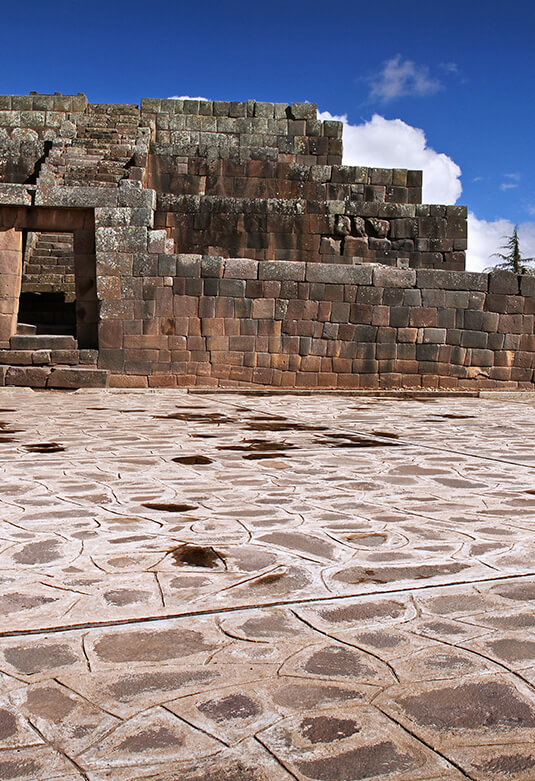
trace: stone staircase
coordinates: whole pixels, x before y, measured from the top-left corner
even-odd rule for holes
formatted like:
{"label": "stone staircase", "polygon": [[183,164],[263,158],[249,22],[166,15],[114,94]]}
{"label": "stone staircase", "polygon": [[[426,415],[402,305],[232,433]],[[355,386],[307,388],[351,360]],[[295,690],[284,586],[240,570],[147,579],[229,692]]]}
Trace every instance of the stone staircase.
{"label": "stone staircase", "polygon": [[93,185],[115,187],[121,179],[128,178],[127,164],[132,158],[134,152],[132,140],[123,138],[122,134],[115,128],[88,125],[81,130],[71,146],[65,149],[65,162],[64,183],[68,186],[89,186]]}
{"label": "stone staircase", "polygon": [[71,302],[75,300],[75,281],[73,235],[68,233],[45,233],[29,233],[24,262],[22,281],[22,291],[39,293],[56,292],[65,293],[65,302]]}
{"label": "stone staircase", "polygon": [[57,183],[65,186],[92,187],[117,187],[120,180],[131,178],[135,170],[137,177],[142,175],[139,168],[132,166],[136,148],[136,138],[137,128],[119,129],[110,117],[107,125],[103,125],[101,119],[95,119],[78,128],[76,137],[55,142],[41,168],[40,177],[41,181],[53,179]]}
{"label": "stone staircase", "polygon": [[23,386],[37,388],[61,388],[106,387],[108,371],[97,368],[98,350],[79,349],[75,337],[55,334],[36,334],[36,326],[21,324],[16,335],[10,338],[10,350],[0,350],[0,385],[9,386]]}

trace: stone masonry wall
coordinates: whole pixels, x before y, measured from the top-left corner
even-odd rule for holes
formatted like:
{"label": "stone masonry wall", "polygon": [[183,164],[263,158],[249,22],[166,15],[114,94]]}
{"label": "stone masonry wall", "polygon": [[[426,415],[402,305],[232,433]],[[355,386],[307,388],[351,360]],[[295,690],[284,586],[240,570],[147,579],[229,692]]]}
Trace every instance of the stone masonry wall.
{"label": "stone masonry wall", "polygon": [[100,367],[112,370],[111,384],[122,386],[228,385],[253,384],[281,387],[392,388],[400,387],[477,388],[533,388],[535,360],[535,279],[502,272],[491,274],[386,268],[381,266],[306,263],[161,254],[155,251],[131,274],[110,259],[106,278],[101,280]]}
{"label": "stone masonry wall", "polygon": [[166,228],[182,252],[253,258],[259,260],[301,260],[320,262],[352,263],[356,258],[396,266],[400,257],[407,266],[463,270],[467,239],[465,207],[422,206],[422,171],[342,166],[342,122],[318,120],[315,104],[282,104],[247,102],[148,100],[141,101],[143,116],[154,128],[148,163],[147,183],[158,193],[155,227]]}
{"label": "stone masonry wall", "polygon": [[24,96],[0,96],[0,182],[39,185],[35,204],[68,206],[71,187],[87,187],[85,206],[108,203],[104,191],[124,181],[136,181],[158,193],[153,226],[165,230],[181,252],[272,260],[347,263],[363,260],[388,265],[463,270],[466,241],[466,208],[421,205],[422,171],[342,166],[342,122],[318,120],[315,104],[142,99],[141,104],[89,104],[85,95],[32,95]]}

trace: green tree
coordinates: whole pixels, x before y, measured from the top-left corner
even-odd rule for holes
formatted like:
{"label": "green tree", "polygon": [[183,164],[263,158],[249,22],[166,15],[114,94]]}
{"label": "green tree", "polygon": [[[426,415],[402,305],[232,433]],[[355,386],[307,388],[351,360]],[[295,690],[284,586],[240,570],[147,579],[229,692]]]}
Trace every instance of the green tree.
{"label": "green tree", "polygon": [[505,244],[500,248],[506,252],[497,252],[491,256],[500,258],[502,262],[486,269],[488,271],[495,269],[507,270],[517,274],[535,274],[535,268],[526,265],[535,261],[535,258],[523,258],[520,251],[517,225],[515,225],[513,232],[510,236],[504,236]]}

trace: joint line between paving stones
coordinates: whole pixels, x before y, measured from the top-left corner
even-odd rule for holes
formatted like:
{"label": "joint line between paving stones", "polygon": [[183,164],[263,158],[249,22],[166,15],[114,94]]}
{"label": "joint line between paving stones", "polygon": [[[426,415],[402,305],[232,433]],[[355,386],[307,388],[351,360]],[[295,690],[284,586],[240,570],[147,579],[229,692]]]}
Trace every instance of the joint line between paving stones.
{"label": "joint line between paving stones", "polygon": [[287,766],[260,738],[258,733],[254,735],[254,740],[259,743],[262,747],[277,763],[281,767],[294,779],[298,781],[298,777],[292,772],[290,770]]}
{"label": "joint line between paving stones", "polygon": [[193,610],[182,613],[121,619],[113,621],[91,622],[24,630],[12,630],[0,631],[0,638],[19,637],[53,634],[96,629],[102,629],[189,618],[194,617],[216,616],[222,614],[255,610],[276,607],[290,607],[294,605],[311,605],[351,599],[357,599],[369,597],[381,597],[393,594],[413,593],[412,592],[463,586],[471,586],[483,583],[491,583],[530,577],[535,577],[535,572],[520,573],[465,581],[460,580],[439,584],[425,584],[350,594],[340,595],[331,595],[323,597],[312,597],[290,600],[276,600],[258,605],[242,605],[223,607],[216,609]]}
{"label": "joint line between paving stones", "polygon": [[387,660],[382,658],[368,649],[365,649],[358,645],[331,635],[315,626],[309,621],[294,610],[291,610],[292,614],[300,621],[315,632],[337,642],[352,648],[355,648],[361,652],[369,655],[381,663],[388,667],[396,682],[399,683],[399,677],[394,668]]}
{"label": "joint line between paving stones", "polygon": [[474,777],[470,775],[455,761],[449,758],[444,754],[420,736],[411,730],[377,705],[375,706],[385,717],[404,731],[409,736],[424,746],[457,770],[467,779],[470,781],[477,781]]}

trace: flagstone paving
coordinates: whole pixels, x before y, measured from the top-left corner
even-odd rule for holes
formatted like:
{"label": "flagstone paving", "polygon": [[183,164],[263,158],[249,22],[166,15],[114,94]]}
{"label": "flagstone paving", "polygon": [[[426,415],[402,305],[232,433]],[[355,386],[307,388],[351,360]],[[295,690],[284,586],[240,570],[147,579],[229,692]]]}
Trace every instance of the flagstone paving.
{"label": "flagstone paving", "polygon": [[0,392],[0,778],[37,781],[57,779],[187,781],[241,781],[391,779],[395,781],[535,779],[535,402],[453,397],[383,398],[337,395],[85,391],[73,393],[41,393],[20,388]]}

